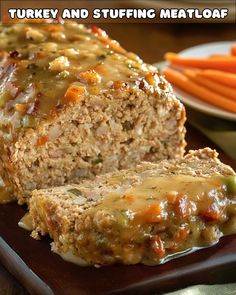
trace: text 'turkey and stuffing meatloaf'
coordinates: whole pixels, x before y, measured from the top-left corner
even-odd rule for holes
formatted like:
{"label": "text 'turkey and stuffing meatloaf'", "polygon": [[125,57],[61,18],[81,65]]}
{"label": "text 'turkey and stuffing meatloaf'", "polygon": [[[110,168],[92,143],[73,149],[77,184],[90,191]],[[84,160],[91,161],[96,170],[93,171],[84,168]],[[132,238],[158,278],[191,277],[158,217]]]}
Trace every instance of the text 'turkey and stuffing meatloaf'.
{"label": "text 'turkey and stuffing meatloaf'", "polygon": [[175,97],[170,86],[164,78],[158,74],[157,69],[142,62],[138,56],[125,50],[115,41],[109,39],[105,32],[95,26],[90,29],[76,23],[54,24],[17,24],[0,27],[0,142],[1,160],[4,171],[4,181],[10,184],[20,204],[25,202],[33,189],[42,188],[78,181],[80,178],[89,177],[114,170],[132,167],[142,160],[154,161],[182,156],[185,145],[184,134],[185,111],[183,106]]}

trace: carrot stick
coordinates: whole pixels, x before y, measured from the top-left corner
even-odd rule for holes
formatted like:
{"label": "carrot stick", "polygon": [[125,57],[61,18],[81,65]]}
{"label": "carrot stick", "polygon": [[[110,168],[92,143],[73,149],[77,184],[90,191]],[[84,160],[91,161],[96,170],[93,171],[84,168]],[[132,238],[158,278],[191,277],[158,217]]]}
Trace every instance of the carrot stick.
{"label": "carrot stick", "polygon": [[223,85],[222,85],[217,82],[216,82],[204,77],[201,77],[201,73],[200,75],[199,72],[195,72],[194,70],[185,70],[183,73],[193,81],[213,91],[214,92],[224,96],[236,102],[236,89]]}
{"label": "carrot stick", "polygon": [[218,70],[222,70],[222,71],[231,73],[236,74],[236,68],[231,68],[223,69],[224,68]]}
{"label": "carrot stick", "polygon": [[224,58],[226,57],[211,58],[213,59],[207,58],[192,58],[182,57],[174,53],[166,53],[165,55],[165,59],[174,65],[180,65],[184,66],[200,68],[205,69],[216,69],[228,71],[226,69],[236,71],[236,58],[235,56]]}
{"label": "carrot stick", "polygon": [[229,55],[225,54],[213,54],[208,57],[210,58],[223,58],[221,57],[227,58],[228,56],[228,58],[233,56],[231,55],[227,54]]}
{"label": "carrot stick", "polygon": [[231,48],[231,54],[234,56],[236,56],[236,44],[234,44]]}
{"label": "carrot stick", "polygon": [[221,84],[235,88],[236,88],[236,74],[224,72],[225,71],[211,70],[198,70],[198,75],[202,77],[208,78],[214,81],[221,83]]}
{"label": "carrot stick", "polygon": [[226,110],[230,112],[236,113],[236,102],[232,101],[226,97],[220,95],[204,87],[197,84],[181,73],[172,69],[168,68],[167,68],[163,70],[163,72],[166,76],[167,80],[186,92],[191,94],[210,104]]}
{"label": "carrot stick", "polygon": [[195,67],[186,66],[180,65],[171,64],[171,68],[182,72],[183,71],[186,69],[192,69],[198,71],[196,70],[204,72],[207,71],[218,71],[222,73],[228,74],[232,74],[235,75],[236,73],[236,68],[234,69],[221,70],[213,69],[202,69]]}

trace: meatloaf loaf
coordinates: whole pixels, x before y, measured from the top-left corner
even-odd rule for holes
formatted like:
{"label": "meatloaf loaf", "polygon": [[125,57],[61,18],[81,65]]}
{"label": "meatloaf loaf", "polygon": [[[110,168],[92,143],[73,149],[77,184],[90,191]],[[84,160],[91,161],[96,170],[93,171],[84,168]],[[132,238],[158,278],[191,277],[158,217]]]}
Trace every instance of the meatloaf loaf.
{"label": "meatloaf loaf", "polygon": [[125,50],[115,41],[110,39],[104,31],[94,26],[89,29],[78,23],[50,24],[17,24],[0,27],[0,156],[4,171],[3,179],[10,183],[20,203],[26,202],[32,190],[78,181],[82,178],[119,169],[131,167],[143,160],[153,161],[181,156],[185,148],[184,134],[185,111],[183,106],[175,97],[169,84],[157,71],[155,67],[146,64],[136,55]]}
{"label": "meatloaf loaf", "polygon": [[202,150],[190,151],[184,158],[176,160],[162,161],[158,164],[145,162],[132,169],[97,176],[95,180],[83,180],[80,185],[72,185],[44,190],[35,190],[30,201],[30,211],[35,229],[32,236],[39,238],[38,233],[45,234],[49,233],[53,240],[52,250],[66,259],[79,264],[96,265],[103,265],[115,263],[131,264],[142,263],[150,265],[162,263],[175,256],[190,251],[199,247],[204,247],[217,243],[222,235],[236,233],[236,176],[233,170],[219,161],[215,151],[206,148]]}

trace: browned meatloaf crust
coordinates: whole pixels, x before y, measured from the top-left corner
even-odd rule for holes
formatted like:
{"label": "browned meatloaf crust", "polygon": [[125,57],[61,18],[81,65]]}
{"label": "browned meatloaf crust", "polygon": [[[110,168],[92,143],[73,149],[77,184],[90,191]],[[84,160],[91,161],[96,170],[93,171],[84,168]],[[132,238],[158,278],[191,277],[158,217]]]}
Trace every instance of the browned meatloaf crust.
{"label": "browned meatloaf crust", "polygon": [[116,263],[133,264],[137,263],[154,264],[163,263],[177,253],[182,253],[190,250],[194,247],[203,247],[217,243],[222,235],[236,233],[236,177],[233,170],[219,161],[216,152],[208,148],[201,150],[191,151],[182,159],[163,161],[157,164],[144,162],[135,168],[98,176],[93,180],[86,180],[77,185],[71,185],[43,190],[35,190],[30,201],[30,213],[33,219],[35,230],[32,235],[38,239],[38,233],[45,234],[49,233],[53,240],[52,250],[72,261],[92,265],[96,264],[101,265]]}
{"label": "browned meatloaf crust", "polygon": [[154,161],[182,156],[185,145],[184,134],[185,111],[183,106],[175,97],[170,86],[164,78],[159,75],[156,68],[146,64],[136,55],[125,50],[115,41],[109,39],[105,32],[95,26],[89,29],[76,23],[66,23],[64,24],[17,24],[0,27],[0,156],[4,171],[3,178],[11,184],[20,203],[26,202],[31,190],[78,181],[82,178],[118,169],[129,168],[143,160]]}

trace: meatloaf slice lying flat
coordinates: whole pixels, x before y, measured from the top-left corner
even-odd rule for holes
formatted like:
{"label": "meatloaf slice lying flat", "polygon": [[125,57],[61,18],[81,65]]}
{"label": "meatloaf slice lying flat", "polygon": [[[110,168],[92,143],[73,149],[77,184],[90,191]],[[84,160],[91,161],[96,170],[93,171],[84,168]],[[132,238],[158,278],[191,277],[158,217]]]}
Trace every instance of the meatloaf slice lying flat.
{"label": "meatloaf slice lying flat", "polygon": [[146,64],[136,55],[125,50],[116,42],[110,39],[105,32],[95,26],[90,29],[76,23],[67,23],[63,24],[20,24],[0,26],[0,157],[5,172],[3,176],[6,182],[10,182],[20,203],[25,202],[33,189],[45,188],[77,181],[81,178],[90,178],[98,174],[131,167],[143,160],[154,161],[182,156],[185,145],[185,111],[183,106],[175,97],[169,84],[157,71],[155,67]]}
{"label": "meatloaf slice lying flat", "polygon": [[202,150],[190,151],[184,158],[177,160],[162,161],[157,164],[144,162],[133,169],[125,170],[96,177],[96,180],[85,180],[79,185],[72,185],[44,190],[35,190],[30,201],[30,211],[35,229],[32,234],[34,238],[39,238],[39,233],[44,235],[49,233],[53,240],[52,250],[66,259],[79,264],[102,265],[117,263],[130,264],[142,263],[152,265],[162,263],[178,254],[182,254],[198,247],[204,247],[217,243],[222,235],[236,233],[236,177],[233,170],[219,161],[216,152],[207,148]]}

